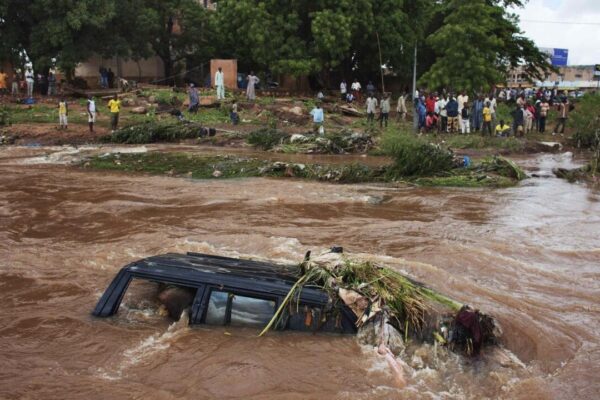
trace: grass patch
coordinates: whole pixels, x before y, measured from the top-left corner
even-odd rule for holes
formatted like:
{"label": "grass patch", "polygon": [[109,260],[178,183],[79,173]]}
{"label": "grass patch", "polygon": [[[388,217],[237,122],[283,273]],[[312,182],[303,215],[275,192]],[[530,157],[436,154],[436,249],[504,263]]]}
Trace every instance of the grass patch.
{"label": "grass patch", "polygon": [[191,121],[203,124],[208,126],[218,124],[226,123],[230,122],[229,107],[224,105],[220,107],[208,108],[200,108],[198,112],[192,113],[185,111],[184,114],[185,118]]}
{"label": "grass patch", "polygon": [[382,138],[381,147],[383,154],[392,157],[393,163],[388,172],[393,178],[404,177],[409,177],[428,176],[443,172],[450,171],[454,166],[452,151],[440,145],[430,143],[424,139],[404,132],[396,133],[386,132]]}
{"label": "grass patch", "polygon": [[448,147],[456,149],[499,149],[514,152],[519,152],[525,150],[525,141],[512,137],[497,137],[483,136],[475,134],[447,135],[437,136],[438,141],[440,138]]}
{"label": "grass patch", "polygon": [[253,159],[242,159],[235,157],[218,156],[214,157],[200,157],[182,153],[145,153],[143,154],[114,154],[107,156],[97,156],[89,160],[87,166],[94,169],[139,172],[155,174],[183,175],[198,179],[233,178],[260,176],[261,168],[265,167],[265,162]]}
{"label": "grass patch", "polygon": [[127,127],[118,130],[114,132],[108,137],[107,141],[116,143],[139,144],[161,142],[175,142],[186,139],[199,137],[201,132],[201,126],[197,124],[189,124],[171,120],[157,122],[151,121],[140,124]]}
{"label": "grass patch", "polygon": [[[388,172],[388,166],[372,167],[360,164],[332,165],[288,163],[229,156],[201,156],[184,153],[145,153],[141,154],[115,154],[94,157],[86,162],[85,166],[93,169],[149,173],[158,175],[185,176],[200,179],[256,177],[283,177],[341,183],[390,182],[394,180]],[[503,177],[497,173],[487,173],[480,170],[459,169],[444,176],[412,178],[411,182],[425,186],[488,187],[504,187],[513,185],[518,180],[507,177]]]}
{"label": "grass patch", "polygon": [[498,176],[468,174],[470,175],[457,175],[442,177],[437,177],[419,178],[414,181],[417,185],[432,187],[468,187],[472,188],[477,187],[498,187],[498,188],[514,186],[514,180],[506,177]]}
{"label": "grass patch", "polygon": [[288,137],[288,135],[282,132],[272,128],[261,128],[250,133],[247,137],[247,142],[252,145],[260,148],[264,150],[268,150],[272,148],[277,145],[282,143],[284,139]]}

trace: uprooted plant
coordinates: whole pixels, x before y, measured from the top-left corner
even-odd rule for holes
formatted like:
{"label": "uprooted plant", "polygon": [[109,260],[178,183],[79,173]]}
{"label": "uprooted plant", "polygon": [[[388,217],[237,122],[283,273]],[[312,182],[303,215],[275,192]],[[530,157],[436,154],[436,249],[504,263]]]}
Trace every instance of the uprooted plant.
{"label": "uprooted plant", "polygon": [[[278,308],[270,323],[263,329],[260,336],[279,324],[286,308],[296,300],[303,287],[314,286],[320,287],[328,293],[334,304],[342,303],[352,311],[356,317],[356,326],[361,337],[361,331],[387,326],[393,327],[394,336],[404,338],[404,342],[411,338],[427,341],[436,341],[453,345],[469,354],[476,354],[484,343],[494,343],[501,333],[493,318],[469,308],[438,293],[386,266],[375,262],[353,259],[338,253],[329,252],[311,260],[309,255],[299,267],[300,276]],[[369,344],[377,346],[384,344],[383,328],[380,335],[362,335],[378,342]]]}

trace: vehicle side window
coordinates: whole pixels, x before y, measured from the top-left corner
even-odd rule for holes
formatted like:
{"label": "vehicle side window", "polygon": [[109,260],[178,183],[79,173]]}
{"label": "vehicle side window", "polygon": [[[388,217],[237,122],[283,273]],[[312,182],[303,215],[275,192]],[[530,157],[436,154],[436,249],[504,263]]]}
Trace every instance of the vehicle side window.
{"label": "vehicle side window", "polygon": [[210,296],[208,307],[206,314],[205,323],[211,325],[221,325],[225,324],[226,313],[227,309],[228,297],[229,293],[225,292],[213,290]]}
{"label": "vehicle side window", "polygon": [[235,294],[217,290],[212,290],[210,295],[205,319],[205,323],[209,325],[227,325],[240,326],[261,327],[267,324],[274,314],[276,304],[275,300],[269,300]]}
{"label": "vehicle side window", "polygon": [[233,295],[231,309],[230,324],[236,326],[256,326],[263,327],[270,321],[275,311],[275,301],[255,298],[237,295]]}

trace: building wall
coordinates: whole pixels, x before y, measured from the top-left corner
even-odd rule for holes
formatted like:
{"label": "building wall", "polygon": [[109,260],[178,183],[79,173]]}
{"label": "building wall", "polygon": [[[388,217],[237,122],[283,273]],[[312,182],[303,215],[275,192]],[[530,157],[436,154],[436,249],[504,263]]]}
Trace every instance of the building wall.
{"label": "building wall", "polygon": [[[559,82],[559,84],[563,82],[574,82],[583,81],[588,82],[594,80],[594,65],[585,65],[583,66],[575,66],[559,67],[557,73],[553,72],[546,75],[544,82]],[[524,87],[532,85],[524,79],[522,68],[517,68],[510,71],[508,77],[507,83],[509,87],[516,87],[521,84]]]}
{"label": "building wall", "polygon": [[221,67],[224,75],[224,79],[225,87],[231,89],[237,89],[237,60],[223,59],[214,59],[210,61],[211,81],[211,85],[214,86],[214,78],[217,71],[219,67]]}
{"label": "building wall", "polygon": [[120,62],[122,77],[125,79],[148,82],[164,78],[164,67],[162,61],[157,56],[146,59],[140,60],[139,63],[132,60],[117,59],[116,57],[108,59],[103,59],[99,56],[95,56],[79,64],[75,71],[75,76],[85,79],[91,87],[97,87],[99,84],[99,68],[103,66],[108,69],[110,67],[117,76],[118,67],[117,62]]}

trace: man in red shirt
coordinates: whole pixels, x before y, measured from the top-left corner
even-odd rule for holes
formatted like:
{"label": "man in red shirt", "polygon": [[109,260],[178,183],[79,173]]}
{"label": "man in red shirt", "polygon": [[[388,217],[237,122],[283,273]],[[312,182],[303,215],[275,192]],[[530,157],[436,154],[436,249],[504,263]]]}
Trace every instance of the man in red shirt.
{"label": "man in red shirt", "polygon": [[427,114],[433,114],[435,111],[435,105],[437,100],[436,99],[433,93],[431,93],[428,98],[427,98],[425,103],[426,109]]}

